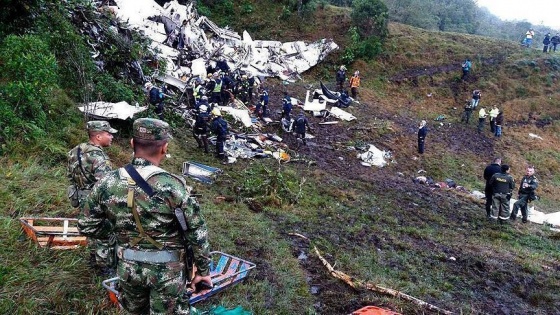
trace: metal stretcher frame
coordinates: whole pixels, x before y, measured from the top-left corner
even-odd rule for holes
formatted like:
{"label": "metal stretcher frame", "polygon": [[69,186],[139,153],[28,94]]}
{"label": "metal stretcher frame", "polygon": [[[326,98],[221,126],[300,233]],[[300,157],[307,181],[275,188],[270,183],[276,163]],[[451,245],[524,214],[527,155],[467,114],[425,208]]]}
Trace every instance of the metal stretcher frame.
{"label": "metal stretcher frame", "polygon": [[[242,259],[219,251],[214,251],[210,253],[212,264],[210,270],[210,275],[212,279],[213,288],[204,294],[195,292],[187,292],[190,296],[189,301],[191,305],[204,300],[215,294],[220,292],[229,287],[241,281],[247,277],[250,271],[257,266],[253,263]],[[118,298],[119,293],[115,287],[120,277],[115,277],[103,281],[102,285],[107,291],[108,289],[110,299],[113,303],[118,304]]]}

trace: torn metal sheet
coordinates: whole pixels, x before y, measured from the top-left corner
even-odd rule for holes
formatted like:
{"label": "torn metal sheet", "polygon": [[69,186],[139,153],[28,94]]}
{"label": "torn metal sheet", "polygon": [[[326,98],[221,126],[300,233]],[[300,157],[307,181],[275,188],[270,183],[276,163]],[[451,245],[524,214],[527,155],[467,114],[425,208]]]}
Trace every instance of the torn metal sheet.
{"label": "torn metal sheet", "polygon": [[303,110],[308,111],[318,112],[326,109],[327,102],[325,100],[317,99],[316,98],[310,99],[310,91],[308,90],[307,89],[305,101],[304,105]]}
{"label": "torn metal sheet", "polygon": [[80,111],[96,118],[103,119],[118,119],[125,120],[129,118],[133,118],[134,115],[140,112],[143,112],[149,108],[146,106],[133,106],[124,101],[116,103],[103,102],[92,102],[79,107],[78,108]]}
{"label": "torn metal sheet", "polygon": [[183,162],[183,167],[182,174],[190,177],[196,180],[207,184],[211,184],[217,175],[223,172],[221,169],[213,167],[196,162],[191,161]]}
{"label": "torn metal sheet", "polygon": [[373,145],[370,145],[368,151],[361,153],[357,155],[357,158],[363,160],[362,165],[366,166],[370,166],[375,165],[379,167],[381,167],[385,166],[387,162],[385,161],[386,155],[387,157],[390,153],[383,151],[380,150]]}
{"label": "torn metal sheet", "polygon": [[337,107],[333,107],[329,110],[331,115],[333,115],[333,116],[346,121],[351,121],[357,119],[356,117],[349,113]]}
{"label": "torn metal sheet", "polygon": [[245,127],[249,127],[253,125],[252,119],[249,114],[249,110],[239,109],[234,108],[227,106],[223,106],[225,107],[219,106],[220,111],[225,112],[231,115],[236,121],[240,121]]}
{"label": "torn metal sheet", "polygon": [[[186,38],[185,47],[192,55],[197,56],[205,60],[206,64],[222,58],[235,70],[239,69],[261,77],[275,76],[285,80],[291,80],[294,74],[299,74],[309,69],[325,58],[331,52],[339,48],[331,39],[321,39],[311,43],[300,41],[282,43],[274,41],[253,40],[249,34],[245,31],[242,36],[232,30],[225,28],[221,28],[204,16],[199,17],[193,4],[181,5],[176,0],[168,2],[162,7],[152,0],[114,0],[118,7],[111,7],[116,13],[117,18],[133,27],[153,40],[152,48],[159,51],[162,57],[167,60],[167,66],[166,73],[175,76],[185,72],[194,74],[196,72],[185,69],[192,66],[186,64],[193,60],[178,60],[180,50],[170,47],[174,40],[179,35],[181,22],[186,19],[187,23],[183,30]],[[206,31],[213,35],[208,37]]]}

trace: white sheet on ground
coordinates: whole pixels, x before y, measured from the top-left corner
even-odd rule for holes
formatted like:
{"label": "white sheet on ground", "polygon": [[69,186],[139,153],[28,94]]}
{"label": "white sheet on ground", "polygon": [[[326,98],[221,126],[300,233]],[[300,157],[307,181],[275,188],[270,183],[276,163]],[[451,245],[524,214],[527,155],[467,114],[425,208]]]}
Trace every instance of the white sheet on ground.
{"label": "white sheet on ground", "polygon": [[340,119],[347,121],[351,121],[357,119],[356,117],[349,113],[337,107],[333,107],[329,110],[331,114],[332,115]]}

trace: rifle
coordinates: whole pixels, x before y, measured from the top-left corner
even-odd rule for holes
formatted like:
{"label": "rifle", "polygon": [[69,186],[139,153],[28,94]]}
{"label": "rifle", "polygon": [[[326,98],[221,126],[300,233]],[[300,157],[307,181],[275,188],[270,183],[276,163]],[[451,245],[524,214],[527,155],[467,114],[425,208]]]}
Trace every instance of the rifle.
{"label": "rifle", "polygon": [[180,208],[176,208],[174,211],[175,217],[176,217],[180,227],[180,233],[182,237],[184,243],[185,253],[185,268],[186,280],[185,284],[188,284],[194,277],[194,255],[192,247],[189,243],[187,237],[188,225],[183,210]]}

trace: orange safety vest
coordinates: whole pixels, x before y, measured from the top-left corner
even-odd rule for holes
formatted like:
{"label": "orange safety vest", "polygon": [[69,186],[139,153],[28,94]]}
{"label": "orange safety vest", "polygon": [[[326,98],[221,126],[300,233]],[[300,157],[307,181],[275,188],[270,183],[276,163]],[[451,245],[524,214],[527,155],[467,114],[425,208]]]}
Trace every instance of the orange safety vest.
{"label": "orange safety vest", "polygon": [[360,77],[358,76],[352,76],[350,80],[350,84],[351,88],[355,87],[359,87],[360,85]]}

